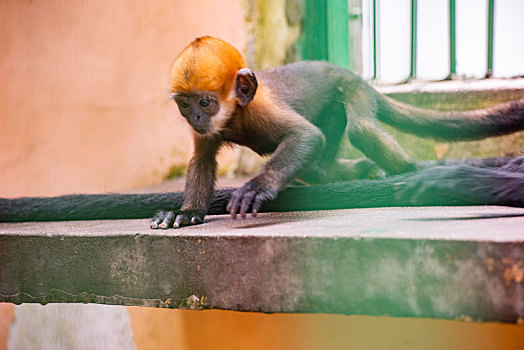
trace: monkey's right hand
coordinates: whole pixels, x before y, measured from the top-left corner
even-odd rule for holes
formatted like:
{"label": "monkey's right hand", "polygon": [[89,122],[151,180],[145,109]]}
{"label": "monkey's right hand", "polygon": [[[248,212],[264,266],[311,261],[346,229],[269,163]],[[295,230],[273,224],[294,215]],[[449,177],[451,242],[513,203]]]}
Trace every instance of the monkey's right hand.
{"label": "monkey's right hand", "polygon": [[182,212],[175,216],[175,213],[172,211],[158,211],[152,219],[150,225],[150,229],[159,229],[157,228],[166,229],[172,226],[172,227],[176,229],[184,226],[195,225],[203,223],[204,219],[204,214],[197,213],[193,212]]}

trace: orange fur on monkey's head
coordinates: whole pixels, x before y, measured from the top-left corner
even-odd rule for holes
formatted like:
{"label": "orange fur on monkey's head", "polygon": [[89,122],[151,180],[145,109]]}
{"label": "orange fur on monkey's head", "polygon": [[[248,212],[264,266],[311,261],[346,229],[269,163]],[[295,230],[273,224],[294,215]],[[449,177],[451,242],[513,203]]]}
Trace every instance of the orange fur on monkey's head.
{"label": "orange fur on monkey's head", "polygon": [[222,40],[208,36],[204,36],[196,39],[183,50],[176,59],[171,68],[170,81],[170,88],[171,92],[213,91],[218,94],[220,98],[226,98],[232,88],[237,72],[241,69],[247,67],[242,56],[233,46]]}

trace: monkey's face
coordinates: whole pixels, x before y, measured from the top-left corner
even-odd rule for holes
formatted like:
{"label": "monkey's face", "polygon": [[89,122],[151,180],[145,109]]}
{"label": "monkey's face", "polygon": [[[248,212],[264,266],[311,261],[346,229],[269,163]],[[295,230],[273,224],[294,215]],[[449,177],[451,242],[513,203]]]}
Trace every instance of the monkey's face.
{"label": "monkey's face", "polygon": [[198,134],[206,135],[214,132],[213,117],[217,115],[220,110],[220,105],[217,96],[212,92],[197,92],[195,93],[179,93],[175,94],[174,98],[182,115],[189,123]]}

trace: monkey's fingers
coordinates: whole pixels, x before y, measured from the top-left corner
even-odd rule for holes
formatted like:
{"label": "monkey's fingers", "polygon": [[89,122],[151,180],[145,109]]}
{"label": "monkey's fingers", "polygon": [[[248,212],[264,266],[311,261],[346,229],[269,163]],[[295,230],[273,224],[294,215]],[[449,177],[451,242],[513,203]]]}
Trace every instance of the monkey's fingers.
{"label": "monkey's fingers", "polygon": [[246,214],[251,206],[252,206],[253,200],[255,198],[256,192],[254,191],[250,191],[244,194],[241,202],[240,213],[241,217],[244,218],[246,217]]}
{"label": "monkey's fingers", "polygon": [[204,215],[186,213],[182,213],[182,214],[177,215],[174,223],[173,224],[173,228],[177,229],[184,226],[202,224],[204,220]]}
{"label": "monkey's fingers", "polygon": [[244,219],[250,207],[252,211],[253,216],[256,216],[263,202],[274,199],[277,195],[277,191],[260,184],[252,180],[240,188],[234,191],[226,208],[230,213],[232,218],[235,219],[238,212]]}
{"label": "monkey's fingers", "polygon": [[162,229],[166,229],[170,227],[174,220],[174,215],[173,211],[158,211],[152,219],[150,224],[150,228],[152,229],[156,229],[160,228]]}
{"label": "monkey's fingers", "polygon": [[265,200],[263,194],[260,194],[256,196],[254,201],[252,205],[252,216],[255,217],[257,216],[258,212],[260,209],[262,204]]}
{"label": "monkey's fingers", "polygon": [[177,215],[174,223],[173,224],[173,228],[177,229],[183,226],[185,226],[189,225],[191,221],[190,220],[189,216],[186,214],[180,214],[178,215]]}
{"label": "monkey's fingers", "polygon": [[159,227],[159,225],[162,221],[165,214],[165,212],[163,211],[158,211],[152,219],[151,218],[150,227],[152,229],[158,229]]}
{"label": "monkey's fingers", "polygon": [[238,211],[243,194],[242,188],[241,188],[239,189],[238,189],[233,192],[226,208],[226,210],[230,212],[232,218],[235,219]]}
{"label": "monkey's fingers", "polygon": [[204,220],[203,216],[195,215],[193,217],[192,215],[191,222],[190,220],[191,225],[195,225],[202,224]]}

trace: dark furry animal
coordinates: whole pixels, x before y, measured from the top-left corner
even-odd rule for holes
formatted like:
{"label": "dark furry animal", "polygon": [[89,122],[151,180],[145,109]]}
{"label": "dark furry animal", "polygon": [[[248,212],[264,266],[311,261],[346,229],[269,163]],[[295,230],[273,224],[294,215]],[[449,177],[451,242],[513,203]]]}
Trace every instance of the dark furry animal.
{"label": "dark furry animal", "polygon": [[[312,210],[401,206],[486,205],[506,205],[524,207],[524,157],[516,158],[496,158],[489,160],[470,160],[468,164],[436,165],[438,162],[425,163],[426,168],[420,172],[403,174],[378,180],[356,180],[301,187],[290,187],[281,192],[275,200],[264,204],[261,209],[262,212],[280,211]],[[150,218],[162,207],[174,208],[176,214],[183,201],[183,192],[172,193],[128,194],[71,195],[55,197],[30,197],[11,199],[0,198],[0,222],[45,221]],[[226,206],[234,189],[220,189],[215,191],[208,214],[227,214]]]}

